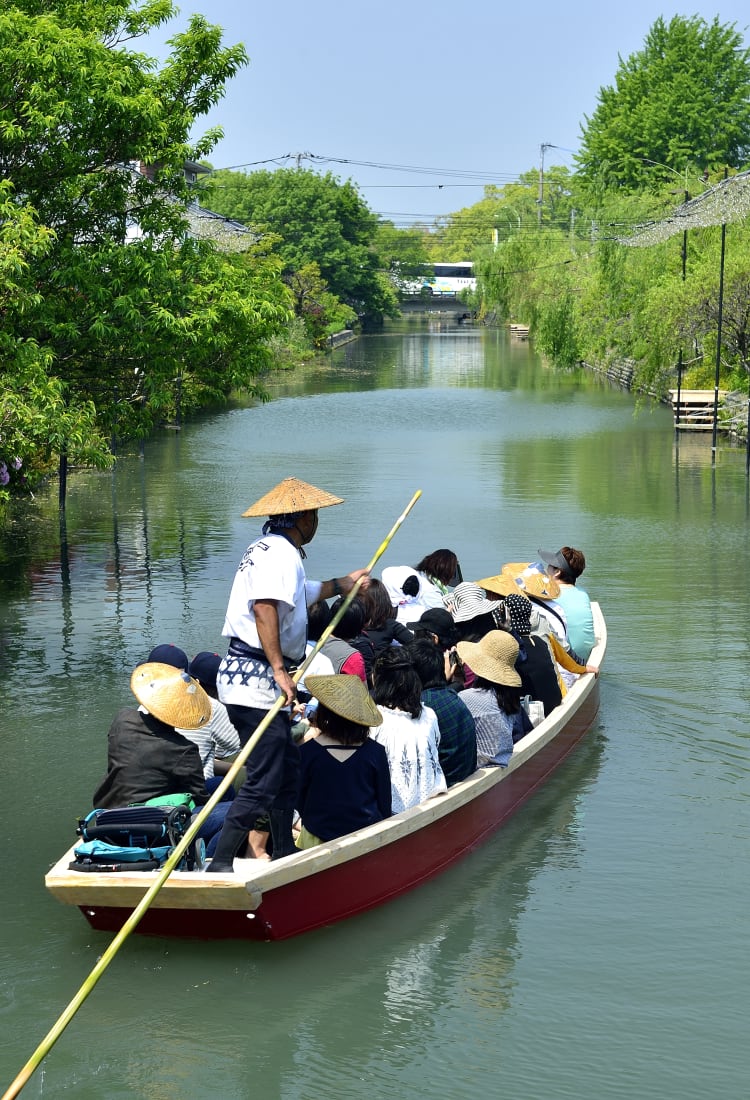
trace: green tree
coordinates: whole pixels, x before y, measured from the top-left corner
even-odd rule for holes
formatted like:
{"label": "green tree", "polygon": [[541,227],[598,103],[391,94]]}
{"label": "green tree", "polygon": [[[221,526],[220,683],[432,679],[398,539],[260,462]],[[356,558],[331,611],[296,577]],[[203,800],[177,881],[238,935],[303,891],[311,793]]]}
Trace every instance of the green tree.
{"label": "green tree", "polygon": [[217,212],[238,220],[260,232],[268,232],[278,238],[277,251],[282,258],[286,277],[312,263],[316,264],[330,292],[365,320],[378,320],[397,311],[396,296],[388,280],[382,277],[382,265],[375,247],[378,228],[377,216],[371,211],[351,181],[342,182],[329,173],[322,175],[308,169],[293,168],[242,174],[225,170],[216,172],[209,183],[208,202]]}
{"label": "green tree", "polygon": [[313,343],[319,347],[325,346],[326,338],[351,326],[357,321],[357,315],[350,307],[341,302],[329,291],[317,265],[310,263],[289,274],[287,282],[294,299],[296,315],[302,319],[309,336]]}
{"label": "green tree", "polygon": [[109,458],[106,442],[96,424],[96,411],[91,400],[69,401],[60,381],[48,373],[52,353],[24,334],[27,317],[35,315],[44,307],[43,296],[34,276],[35,267],[54,245],[54,233],[38,225],[32,211],[13,202],[9,182],[0,182],[0,358],[2,382],[0,393],[0,500],[6,499],[11,492],[32,488],[50,469],[54,454],[64,449],[72,461],[104,466]]}
{"label": "green tree", "polygon": [[422,266],[429,261],[429,252],[428,231],[419,227],[397,228],[392,221],[384,220],[378,224],[374,245],[382,268],[391,274],[399,290],[405,283],[421,274]]}
{"label": "green tree", "polygon": [[620,62],[614,85],[601,88],[596,109],[583,125],[581,148],[577,159],[581,177],[590,186],[618,186],[633,189],[691,170],[701,171],[721,165],[742,166],[750,149],[750,53],[733,25],[721,24],[716,17],[710,24],[699,17],[674,16],[668,23],[660,16],[649,30],[643,48]]}
{"label": "green tree", "polygon": [[[291,317],[291,300],[280,279],[280,265],[252,237],[204,232],[200,227],[217,223],[196,212],[184,165],[207,154],[221,133],[215,129],[192,141],[193,125],[220,99],[226,82],[247,59],[243,46],[222,47],[220,29],[194,15],[187,30],[171,39],[171,53],[162,68],[131,44],[176,14],[171,0],[49,0],[17,0],[0,11],[0,173],[11,185],[1,197],[16,213],[4,219],[0,245],[0,344],[11,351],[0,363],[3,391],[15,393],[12,415],[18,424],[32,425],[41,460],[48,452],[106,462],[105,436],[144,431],[179,407],[188,410],[239,385],[251,386],[266,360],[266,341]],[[8,226],[26,234],[21,251]],[[22,289],[34,307],[24,309]],[[78,445],[88,432],[89,448]]]}

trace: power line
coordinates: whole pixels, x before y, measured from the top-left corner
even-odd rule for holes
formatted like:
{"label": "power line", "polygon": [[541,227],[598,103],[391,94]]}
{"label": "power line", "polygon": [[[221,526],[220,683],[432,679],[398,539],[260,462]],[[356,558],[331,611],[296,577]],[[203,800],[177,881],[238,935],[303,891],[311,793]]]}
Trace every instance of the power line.
{"label": "power line", "polygon": [[469,169],[437,168],[424,166],[399,164],[371,161],[361,161],[349,158],[321,155],[308,152],[301,153],[287,153],[279,156],[212,169],[215,171],[230,171],[293,160],[299,164],[303,159],[315,163],[334,163],[392,171],[421,174],[440,175],[453,179],[461,179],[492,182],[516,182],[522,173],[483,171]]}

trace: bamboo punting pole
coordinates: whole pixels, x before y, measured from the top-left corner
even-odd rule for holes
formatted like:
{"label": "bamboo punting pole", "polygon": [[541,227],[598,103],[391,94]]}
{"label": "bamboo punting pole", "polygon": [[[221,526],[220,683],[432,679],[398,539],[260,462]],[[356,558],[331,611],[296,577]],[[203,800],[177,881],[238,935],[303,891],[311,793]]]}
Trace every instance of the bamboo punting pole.
{"label": "bamboo punting pole", "polygon": [[[194,838],[206,817],[220,800],[243,766],[272,720],[284,706],[285,700],[282,695],[274,704],[243,747],[217,789],[193,820],[190,826],[165,863],[155,880],[100,958],[67,1006],[3,1095],[0,1100],[11,1100],[18,1095],[43,1059],[49,1052],[88,997],[128,937],[133,932]],[[291,678],[297,683],[314,657],[328,638],[362,585],[364,578],[359,578],[310,653]],[[387,548],[395,534],[421,495],[421,490],[417,490],[376,551],[366,568],[369,573]]]}

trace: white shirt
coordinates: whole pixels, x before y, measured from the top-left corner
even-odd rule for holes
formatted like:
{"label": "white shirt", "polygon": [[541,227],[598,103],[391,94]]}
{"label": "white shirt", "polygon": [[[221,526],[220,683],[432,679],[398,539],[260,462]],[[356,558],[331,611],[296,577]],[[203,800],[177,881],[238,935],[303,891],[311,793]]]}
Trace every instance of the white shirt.
{"label": "white shirt", "polygon": [[[299,550],[284,535],[270,534],[258,539],[247,548],[239,564],[232,586],[222,634],[229,638],[237,638],[255,649],[262,649],[254,613],[255,600],[275,600],[277,604],[280,643],[283,656],[298,663],[304,658],[307,629],[307,605],[319,597],[322,582],[307,581]],[[221,702],[265,709],[271,708],[280,693],[269,665],[264,660],[226,655],[221,664],[217,676],[218,692]]]}
{"label": "white shirt", "polygon": [[439,761],[438,750],[440,734],[436,713],[430,708],[424,705],[419,718],[412,718],[406,711],[380,706],[377,707],[383,718],[382,725],[370,728],[370,737],[386,749],[391,774],[392,794],[392,809],[394,814],[414,806],[431,797],[447,790],[447,783]]}

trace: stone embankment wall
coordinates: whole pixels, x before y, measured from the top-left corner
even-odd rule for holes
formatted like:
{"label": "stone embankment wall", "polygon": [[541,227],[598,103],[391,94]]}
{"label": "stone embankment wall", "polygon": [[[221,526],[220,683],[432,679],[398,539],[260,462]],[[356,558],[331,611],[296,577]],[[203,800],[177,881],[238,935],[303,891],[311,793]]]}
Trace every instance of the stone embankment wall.
{"label": "stone embankment wall", "polygon": [[621,359],[602,364],[583,361],[582,365],[586,368],[605,375],[617,384],[628,390],[645,394],[661,402],[668,404],[670,403],[669,393],[666,389],[662,392],[633,385],[635,366],[634,361],[626,359]]}
{"label": "stone embankment wall", "polygon": [[[748,413],[748,395],[736,390],[726,394],[719,408],[719,424],[720,430],[727,432],[731,437],[744,442],[747,437]],[[581,362],[584,367],[605,375],[617,384],[630,391],[643,393],[665,404],[672,404],[668,391],[661,392],[633,386],[634,364],[632,360],[623,359],[604,364]]]}
{"label": "stone embankment wall", "polygon": [[329,348],[336,348],[353,340],[356,339],[356,334],[353,330],[347,329],[331,335],[328,339],[328,344]]}

